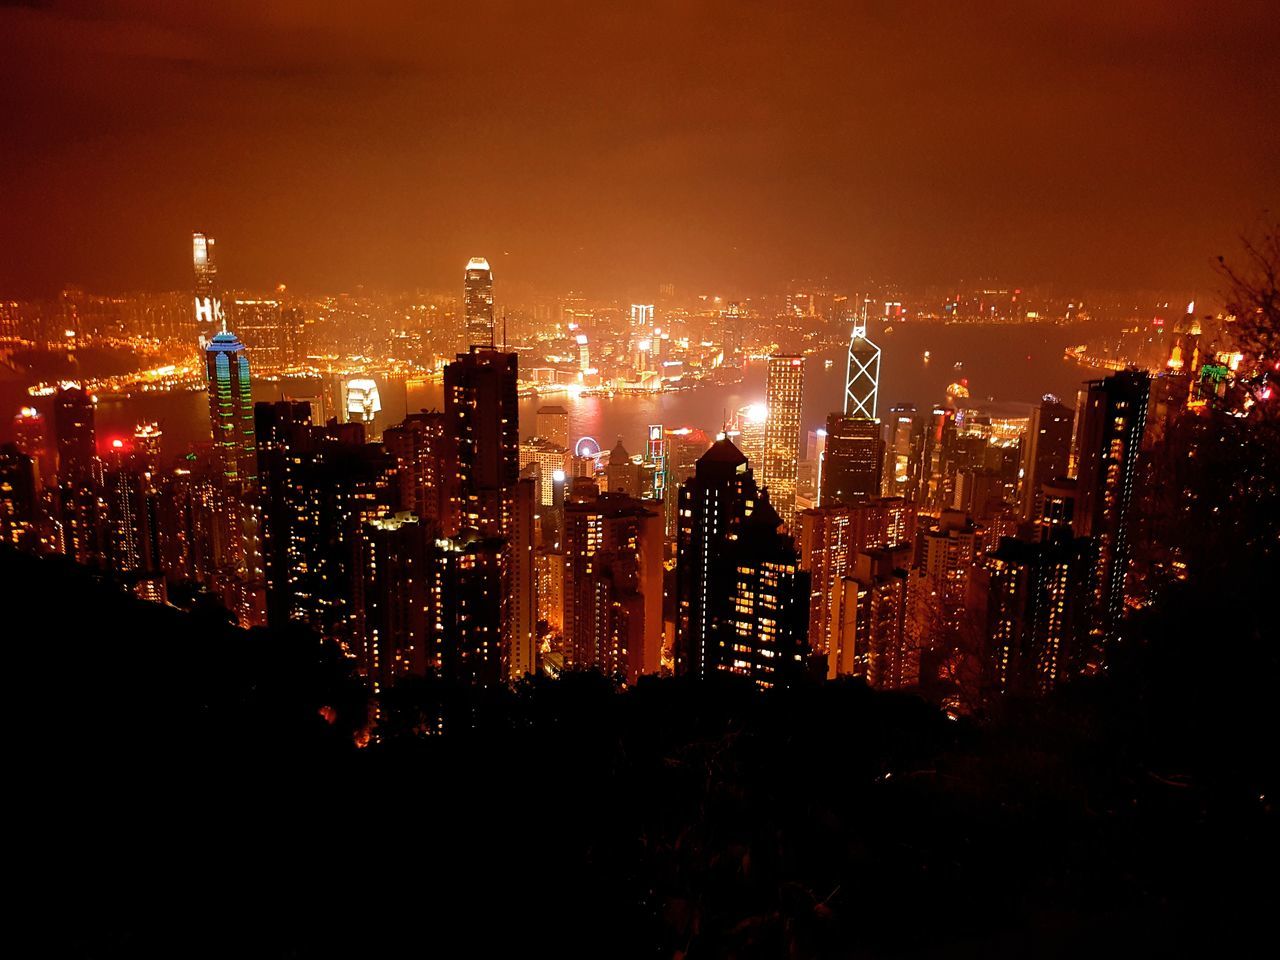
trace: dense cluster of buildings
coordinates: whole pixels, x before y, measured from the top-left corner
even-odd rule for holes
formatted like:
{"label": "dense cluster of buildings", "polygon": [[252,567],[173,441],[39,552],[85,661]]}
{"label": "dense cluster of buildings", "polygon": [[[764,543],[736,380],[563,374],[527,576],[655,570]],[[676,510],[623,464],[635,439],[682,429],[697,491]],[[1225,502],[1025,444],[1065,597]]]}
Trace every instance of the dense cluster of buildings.
{"label": "dense cluster of buildings", "polygon": [[[278,320],[280,304],[235,304],[243,328],[234,332],[218,295],[213,240],[195,235],[195,313],[208,387],[210,438],[164,469],[155,424],[102,450],[96,437],[93,396],[75,382],[57,388],[52,424],[28,407],[15,420],[16,442],[0,448],[0,537],[26,550],[61,553],[108,572],[142,598],[181,603],[211,593],[246,627],[297,623],[342,646],[377,693],[407,676],[436,676],[453,683],[493,685],[538,672],[595,669],[629,683],[649,674],[741,675],[766,688],[822,677],[858,676],[877,689],[914,689],[958,709],[975,709],[994,695],[1042,695],[1067,678],[1101,670],[1133,595],[1131,515],[1145,444],[1173,405],[1191,403],[1204,387],[1179,360],[1191,337],[1159,378],[1128,369],[1083,386],[1074,408],[1048,395],[1028,419],[1000,420],[946,402],[925,410],[879,402],[880,348],[869,339],[865,312],[852,323],[843,403],[818,431],[803,435],[806,355],[777,352],[768,358],[765,411],[730,422],[718,436],[653,424],[636,453],[570,437],[567,410],[550,402],[539,408],[533,434],[521,441],[517,408],[521,357],[503,346],[489,263],[473,258],[464,270],[465,348],[443,367],[443,410],[422,410],[374,435],[367,390],[328,419],[307,399],[253,403],[254,357],[289,356],[289,341],[251,351],[241,338],[256,316]],[[658,356],[652,307],[634,306],[625,351]],[[740,308],[726,305],[721,356],[733,354]],[[586,336],[579,342],[582,370],[594,369]],[[1160,417],[1147,417],[1153,395]]]}

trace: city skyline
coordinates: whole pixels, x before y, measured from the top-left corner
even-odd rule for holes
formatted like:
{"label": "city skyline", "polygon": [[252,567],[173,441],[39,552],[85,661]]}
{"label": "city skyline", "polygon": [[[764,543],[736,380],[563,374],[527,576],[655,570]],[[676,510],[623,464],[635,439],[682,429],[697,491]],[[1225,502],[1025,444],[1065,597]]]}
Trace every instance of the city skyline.
{"label": "city skyline", "polygon": [[1280,571],[1280,229],[1274,215],[1280,22],[1264,3],[837,3],[832,0],[432,5],[42,0],[0,5],[0,183],[14,187],[0,218],[0,613],[11,677],[16,938],[55,956],[397,957],[416,954],[762,960],[770,957],[1234,956],[1269,942],[1275,888],[1254,878],[1274,848],[1278,772],[1274,590]]}

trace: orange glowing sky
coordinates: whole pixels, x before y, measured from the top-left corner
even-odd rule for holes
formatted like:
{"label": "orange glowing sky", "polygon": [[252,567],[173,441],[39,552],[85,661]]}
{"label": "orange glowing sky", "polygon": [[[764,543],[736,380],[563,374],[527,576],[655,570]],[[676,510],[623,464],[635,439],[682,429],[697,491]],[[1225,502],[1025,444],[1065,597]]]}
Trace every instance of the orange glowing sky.
{"label": "orange glowing sky", "polygon": [[190,230],[215,234],[227,285],[340,290],[362,281],[391,287],[458,286],[465,258],[480,252],[492,259],[499,281],[622,293],[670,281],[689,289],[732,291],[827,275],[841,281],[892,276],[909,283],[994,274],[1019,281],[1128,286],[1199,282],[1209,261],[1280,198],[1280,18],[1271,2],[824,3],[818,2],[499,3],[219,2],[210,4],[56,2],[0,5],[0,295],[24,295],[76,281],[91,289],[182,288],[190,283]]}

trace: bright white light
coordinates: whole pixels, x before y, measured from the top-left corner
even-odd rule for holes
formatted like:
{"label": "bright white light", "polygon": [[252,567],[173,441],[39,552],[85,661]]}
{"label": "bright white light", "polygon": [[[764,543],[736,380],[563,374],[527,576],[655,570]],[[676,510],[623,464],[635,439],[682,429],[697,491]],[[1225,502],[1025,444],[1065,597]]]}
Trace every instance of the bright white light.
{"label": "bright white light", "polygon": [[768,416],[768,406],[763,402],[756,402],[742,409],[741,414],[747,423],[756,424],[762,423],[766,421]]}

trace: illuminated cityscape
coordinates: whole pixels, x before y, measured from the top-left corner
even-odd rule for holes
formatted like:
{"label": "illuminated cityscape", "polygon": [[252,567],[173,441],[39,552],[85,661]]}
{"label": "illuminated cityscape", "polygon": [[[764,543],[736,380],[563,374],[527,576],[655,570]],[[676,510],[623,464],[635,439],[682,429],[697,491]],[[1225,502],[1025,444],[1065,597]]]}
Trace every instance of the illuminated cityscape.
{"label": "illuminated cityscape", "polygon": [[1272,853],[1276,806],[1273,583],[1280,574],[1280,263],[1274,123],[1276,21],[1241,4],[1148,15],[1089,3],[1070,11],[734,10],[717,3],[674,11],[379,10],[83,10],[59,3],[1,6],[13,149],[0,152],[16,200],[0,232],[0,555],[16,683],[21,912],[40,919],[42,951],[60,955],[402,956],[408,954],[721,957],[1215,955],[1265,941],[1272,889],[1243,879]]}

